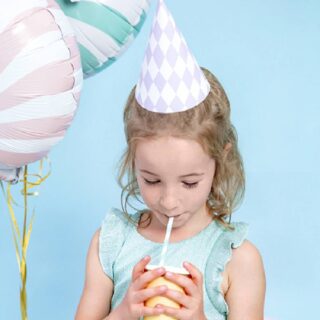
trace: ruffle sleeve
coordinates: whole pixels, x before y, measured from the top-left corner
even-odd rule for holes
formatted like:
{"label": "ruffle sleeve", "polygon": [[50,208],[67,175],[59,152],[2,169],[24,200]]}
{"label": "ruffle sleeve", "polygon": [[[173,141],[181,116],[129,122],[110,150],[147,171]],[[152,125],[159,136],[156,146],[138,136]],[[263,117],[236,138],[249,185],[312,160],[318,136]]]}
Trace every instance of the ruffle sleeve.
{"label": "ruffle sleeve", "polygon": [[99,256],[100,262],[104,271],[110,279],[114,280],[114,275],[113,270],[114,264],[119,254],[124,243],[127,231],[128,225],[128,221],[124,215],[124,213],[118,209],[112,208],[106,215],[102,223],[99,238]]}
{"label": "ruffle sleeve", "polygon": [[246,238],[248,231],[248,224],[241,222],[237,222],[232,224],[235,230],[229,230],[221,226],[221,233],[213,246],[212,250],[207,262],[205,270],[205,284],[207,293],[210,300],[219,313],[227,315],[229,311],[228,306],[225,300],[221,290],[222,278],[222,274],[227,264],[231,259],[232,253],[232,249],[239,247],[243,242]]}

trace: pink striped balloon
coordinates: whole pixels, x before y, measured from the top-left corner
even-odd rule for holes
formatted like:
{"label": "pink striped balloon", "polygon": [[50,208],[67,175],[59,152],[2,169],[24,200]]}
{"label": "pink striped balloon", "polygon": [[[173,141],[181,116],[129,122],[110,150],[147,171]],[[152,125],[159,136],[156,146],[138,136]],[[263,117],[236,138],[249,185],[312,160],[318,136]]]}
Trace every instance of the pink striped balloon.
{"label": "pink striped balloon", "polygon": [[62,140],[75,115],[79,99],[83,78],[80,57],[73,30],[61,9],[53,0],[12,0],[0,2],[0,12],[6,12],[0,18],[0,180],[14,181],[17,177],[20,167],[43,158],[55,144]]}

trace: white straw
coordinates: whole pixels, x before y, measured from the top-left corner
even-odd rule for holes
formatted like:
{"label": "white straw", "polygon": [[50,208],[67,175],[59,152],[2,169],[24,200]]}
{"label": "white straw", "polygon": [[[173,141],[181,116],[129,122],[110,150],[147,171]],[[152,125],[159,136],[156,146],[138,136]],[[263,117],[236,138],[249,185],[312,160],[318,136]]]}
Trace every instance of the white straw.
{"label": "white straw", "polygon": [[163,267],[164,265],[165,257],[167,250],[170,237],[171,232],[174,219],[174,217],[170,217],[167,224],[165,237],[162,248],[160,264],[160,267]]}

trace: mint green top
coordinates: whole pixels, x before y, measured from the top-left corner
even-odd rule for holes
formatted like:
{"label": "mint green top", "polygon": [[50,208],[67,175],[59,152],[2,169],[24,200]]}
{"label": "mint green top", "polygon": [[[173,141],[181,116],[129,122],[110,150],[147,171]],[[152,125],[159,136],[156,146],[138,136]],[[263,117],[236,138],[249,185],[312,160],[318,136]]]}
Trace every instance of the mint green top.
{"label": "mint green top", "polygon": [[[164,264],[181,268],[183,261],[188,261],[195,265],[204,274],[204,285],[203,289],[205,314],[208,320],[227,320],[228,308],[220,289],[222,280],[222,273],[227,263],[231,259],[232,249],[239,247],[246,237],[247,233],[248,225],[242,222],[231,223],[235,229],[232,231],[223,227],[217,221],[212,221],[210,224],[197,234],[187,239],[169,244]],[[161,254],[162,244],[150,240],[143,237],[137,230],[135,226],[127,220],[122,211],[112,208],[106,215],[102,223],[99,241],[99,256],[102,267],[107,276],[113,280],[114,286],[114,291],[111,303],[111,309],[114,309],[123,299],[131,281],[132,269],[135,264],[143,257],[147,255],[151,255],[151,260],[150,264],[154,265],[159,263]],[[140,217],[140,212],[138,212],[131,217],[138,222]]]}

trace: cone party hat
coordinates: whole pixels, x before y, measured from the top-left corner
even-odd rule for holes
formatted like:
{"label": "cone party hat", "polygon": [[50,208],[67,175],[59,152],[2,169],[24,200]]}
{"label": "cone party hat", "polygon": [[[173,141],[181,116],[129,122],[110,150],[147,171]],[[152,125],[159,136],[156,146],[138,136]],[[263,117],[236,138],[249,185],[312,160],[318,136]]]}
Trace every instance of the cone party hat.
{"label": "cone party hat", "polygon": [[194,107],[203,101],[207,96],[210,90],[210,86],[198,64],[189,49],[183,36],[177,27],[173,18],[163,0],[159,1],[142,67],[140,78],[137,84],[135,95],[138,102],[142,107],[150,111],[161,113],[170,113],[184,111]]}

